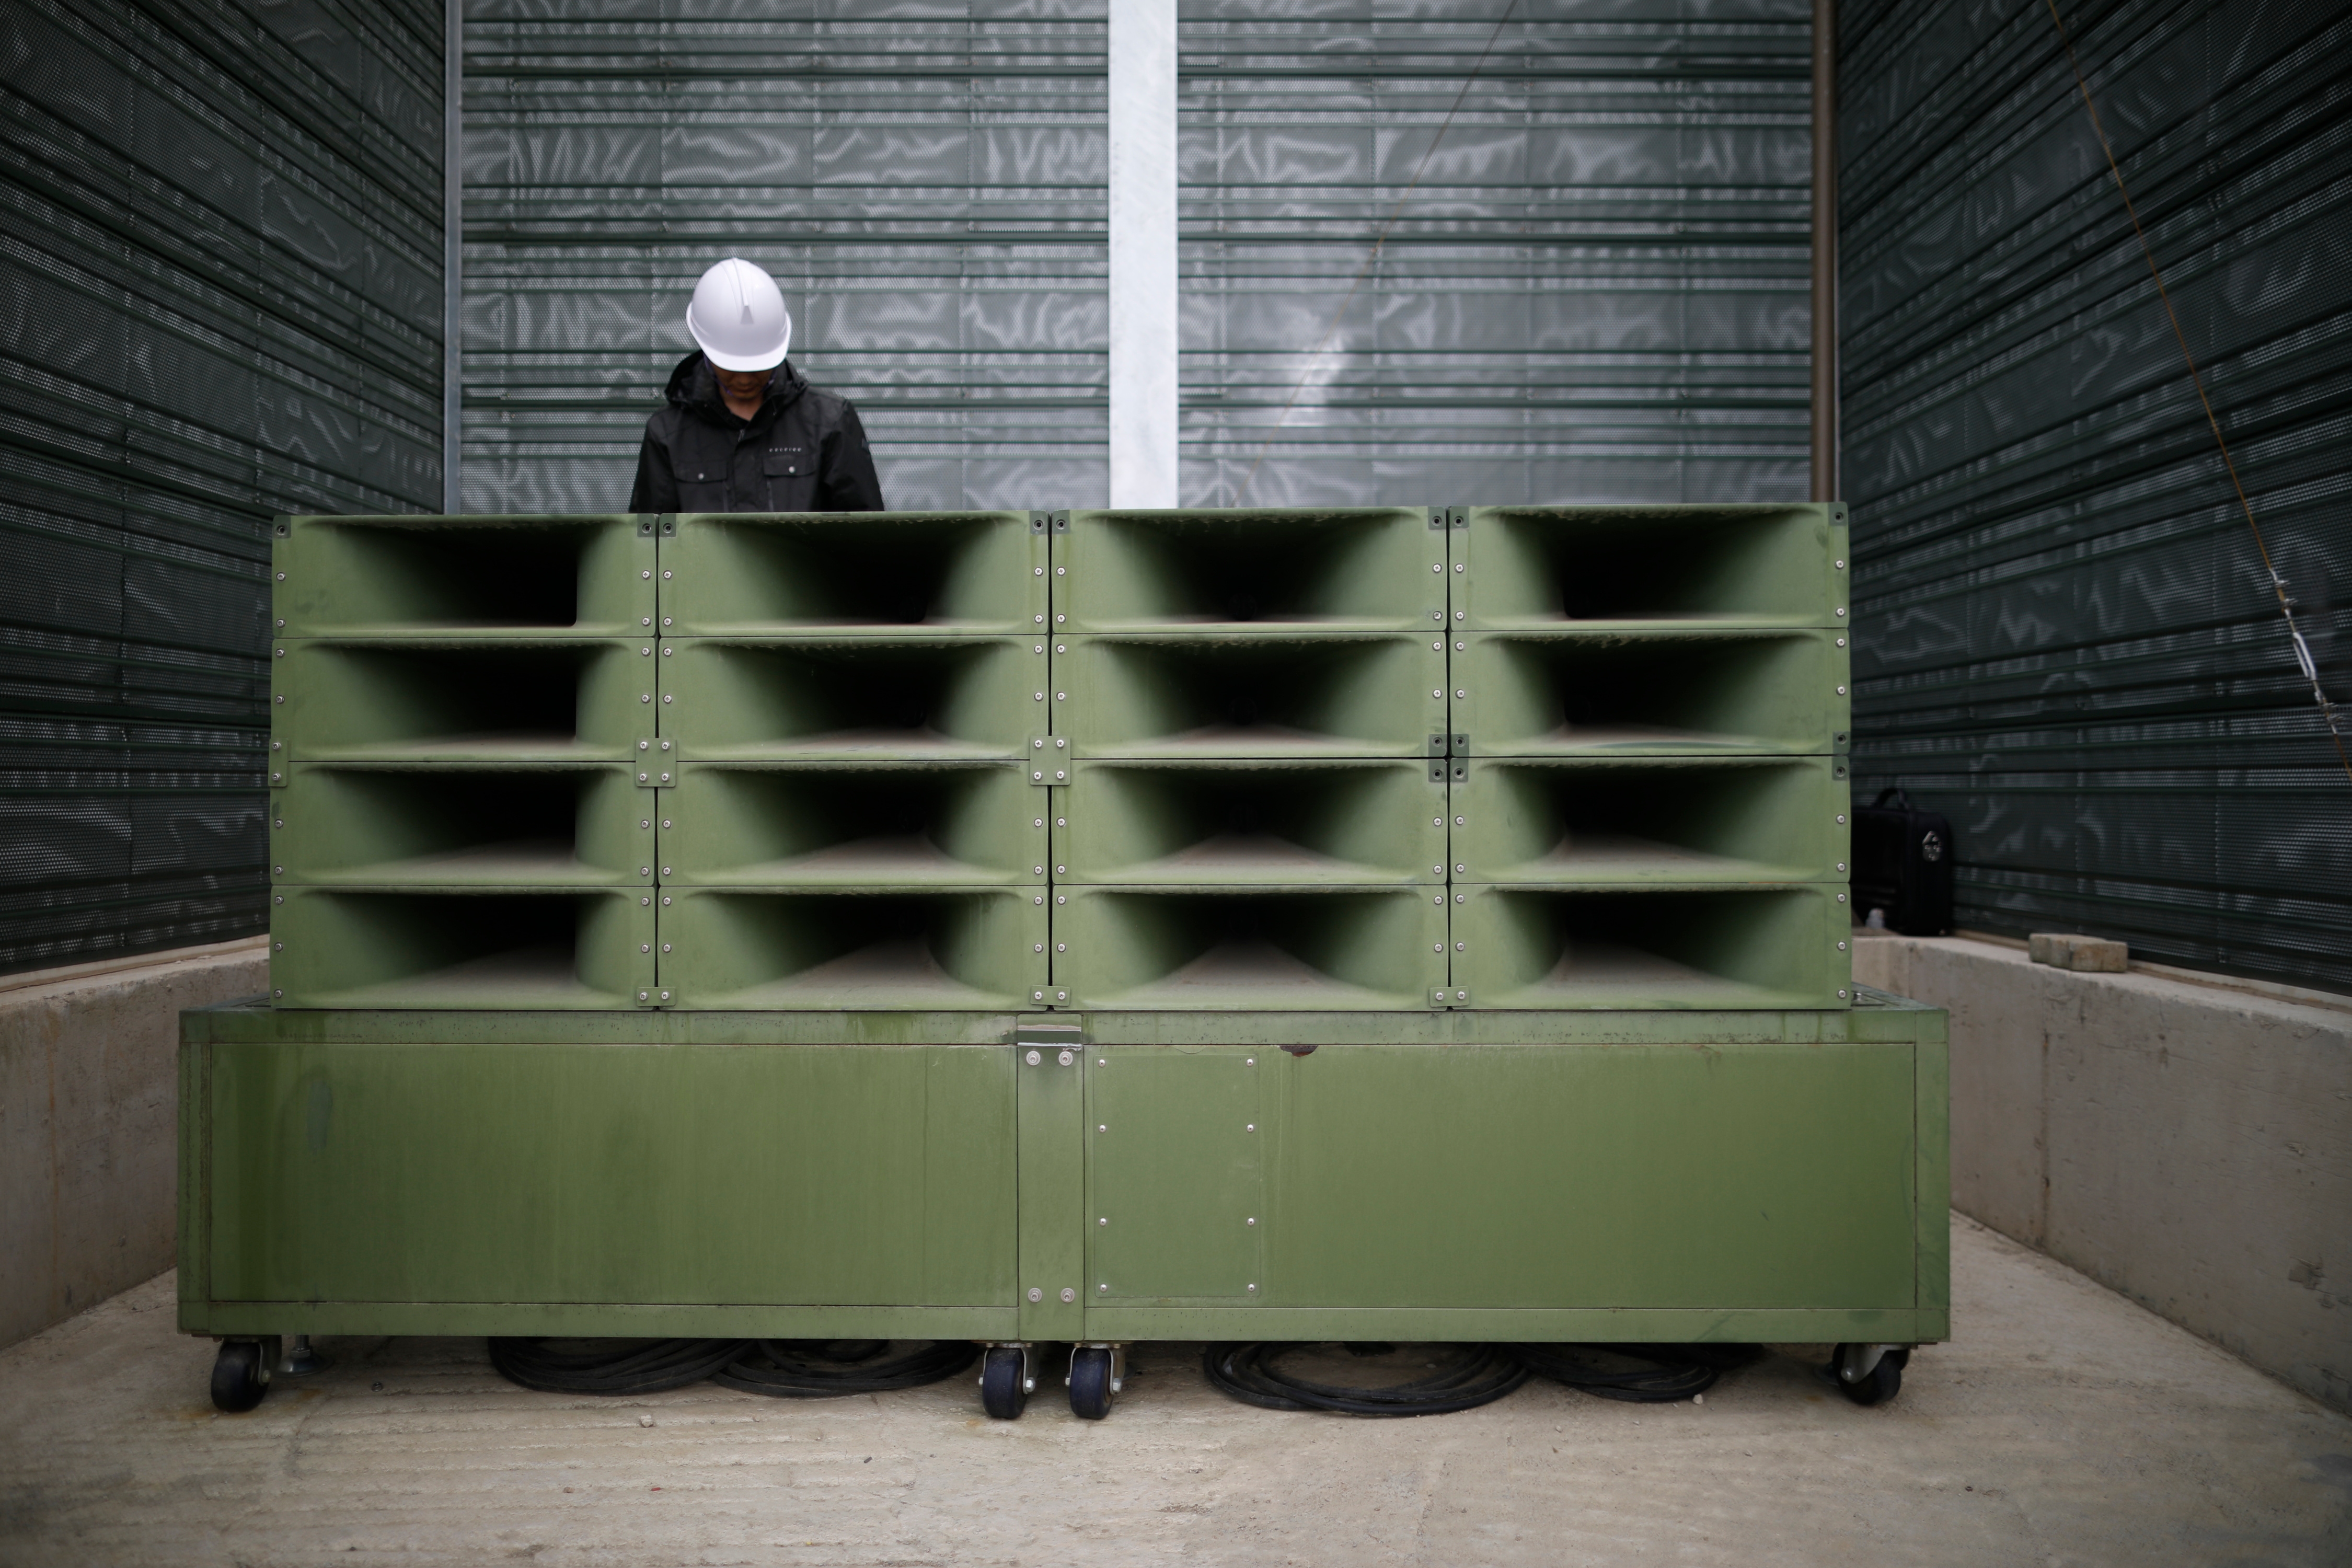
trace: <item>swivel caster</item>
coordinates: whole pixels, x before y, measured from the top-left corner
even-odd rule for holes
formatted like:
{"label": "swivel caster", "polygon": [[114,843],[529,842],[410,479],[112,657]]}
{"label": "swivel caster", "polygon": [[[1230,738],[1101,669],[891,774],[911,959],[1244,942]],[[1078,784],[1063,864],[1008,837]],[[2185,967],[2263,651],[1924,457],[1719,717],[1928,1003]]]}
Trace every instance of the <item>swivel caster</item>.
{"label": "swivel caster", "polygon": [[242,1413],[255,1409],[266,1395],[275,1363],[278,1360],[278,1341],[274,1337],[267,1341],[236,1340],[222,1342],[210,1378],[210,1394],[215,1406],[223,1413]]}
{"label": "swivel caster", "polygon": [[1123,1382],[1123,1359],[1118,1348],[1107,1346],[1081,1346],[1074,1349],[1067,1382],[1071,1411],[1082,1419],[1101,1420],[1109,1413],[1113,1398]]}
{"label": "swivel caster", "polygon": [[1841,1392],[1852,1402],[1866,1407],[1894,1400],[1901,1386],[1901,1375],[1909,1360],[1910,1347],[1873,1344],[1841,1344],[1836,1347],[1831,1365]]}
{"label": "swivel caster", "polygon": [[994,1419],[1010,1420],[1019,1417],[1035,1384],[1030,1369],[1028,1347],[1018,1345],[994,1345],[985,1351],[980,1382],[984,1414]]}

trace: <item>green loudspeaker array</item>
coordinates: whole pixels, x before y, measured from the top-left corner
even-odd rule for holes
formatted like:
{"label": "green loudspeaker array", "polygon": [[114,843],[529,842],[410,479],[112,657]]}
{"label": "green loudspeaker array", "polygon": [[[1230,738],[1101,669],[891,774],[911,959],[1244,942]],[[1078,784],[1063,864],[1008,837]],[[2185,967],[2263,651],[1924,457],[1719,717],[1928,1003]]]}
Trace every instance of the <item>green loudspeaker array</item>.
{"label": "green loudspeaker array", "polygon": [[1030,777],[1051,728],[1048,517],[1025,511],[686,516],[663,520],[659,660],[659,992],[672,1005],[758,1009],[1000,1009],[1047,1000],[1048,792]]}
{"label": "green loudspeaker array", "polygon": [[1446,980],[1447,516],[1422,507],[1200,511],[1076,510],[1054,531],[1054,729],[1049,753],[1055,822],[1054,995],[1073,1007],[1420,1009]]}
{"label": "green loudspeaker array", "polygon": [[283,518],[274,524],[270,786],[272,994],[286,1006],[620,1008],[655,996],[655,826],[651,794],[635,786],[636,756],[656,727],[656,520],[632,516]]}
{"label": "green loudspeaker array", "polygon": [[1846,762],[1850,721],[1846,530],[1839,505],[1470,508],[1449,532],[1453,952],[1451,1005],[1511,1008],[1838,1008],[1851,1004]]}

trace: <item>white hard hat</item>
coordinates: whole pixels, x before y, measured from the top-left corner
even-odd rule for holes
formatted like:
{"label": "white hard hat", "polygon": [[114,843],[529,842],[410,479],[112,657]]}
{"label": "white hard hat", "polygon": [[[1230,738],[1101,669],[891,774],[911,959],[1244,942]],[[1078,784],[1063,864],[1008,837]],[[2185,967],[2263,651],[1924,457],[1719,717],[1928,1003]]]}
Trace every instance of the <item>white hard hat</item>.
{"label": "white hard hat", "polygon": [[758,265],[731,257],[712,266],[698,281],[686,316],[689,331],[712,364],[731,372],[756,372],[773,368],[785,359],[793,324],[775,280]]}

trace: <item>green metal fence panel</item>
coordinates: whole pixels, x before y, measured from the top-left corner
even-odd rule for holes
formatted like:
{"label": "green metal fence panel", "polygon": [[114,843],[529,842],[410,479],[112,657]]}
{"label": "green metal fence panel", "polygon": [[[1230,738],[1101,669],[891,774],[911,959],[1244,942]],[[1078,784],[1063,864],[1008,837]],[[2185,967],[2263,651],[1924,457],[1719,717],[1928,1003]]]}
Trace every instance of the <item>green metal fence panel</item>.
{"label": "green metal fence panel", "polygon": [[886,500],[900,509],[1024,506],[1100,499],[1107,491],[1105,26],[1100,0],[1002,0],[914,12],[892,0],[845,0],[793,13],[631,5],[587,16],[529,0],[468,0],[466,23],[464,485],[467,510],[593,510],[625,502],[644,428],[678,358],[693,350],[683,315],[696,279],[722,256],[745,256],[776,276],[794,317],[791,359],[817,384],[853,399],[873,442]]}
{"label": "green metal fence panel", "polygon": [[0,16],[0,207],[8,238],[0,263],[11,328],[0,379],[0,957],[5,971],[230,939],[260,931],[268,916],[264,816],[270,517],[282,511],[380,513],[438,506],[442,391],[442,6],[415,0],[277,5],[237,0],[23,0]]}
{"label": "green metal fence panel", "polygon": [[2302,655],[2342,716],[2352,688],[2352,531],[2344,525],[2352,332],[2342,76],[2352,17],[2324,3],[2186,7],[2137,0],[2064,9],[2064,23],[2305,642],[2293,642],[2047,7],[1852,1],[1842,16],[1844,493],[1853,504],[1857,576],[1857,797],[1896,784],[1954,825],[1957,923],[2002,933],[2074,929],[2129,941],[2138,957],[2352,992],[2352,790],[2314,698]]}
{"label": "green metal fence panel", "polygon": [[1315,0],[1191,0],[1180,12],[1182,499],[1191,505],[1797,500],[1806,493],[1810,6],[1802,0],[1596,8],[1559,0],[1470,0],[1408,7],[1334,9]]}

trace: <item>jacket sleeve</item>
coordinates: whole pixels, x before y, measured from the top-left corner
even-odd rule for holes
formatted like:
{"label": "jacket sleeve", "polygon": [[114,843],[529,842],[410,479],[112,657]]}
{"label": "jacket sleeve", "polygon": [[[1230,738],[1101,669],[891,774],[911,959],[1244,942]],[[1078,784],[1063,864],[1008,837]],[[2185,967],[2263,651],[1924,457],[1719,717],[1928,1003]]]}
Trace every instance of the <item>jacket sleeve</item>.
{"label": "jacket sleeve", "polygon": [[638,513],[676,511],[678,508],[678,493],[667,444],[657,433],[655,421],[649,421],[627,510]]}
{"label": "jacket sleeve", "polygon": [[834,511],[879,511],[887,510],[865,432],[854,407],[844,403],[838,426],[824,438],[817,504],[819,510]]}

